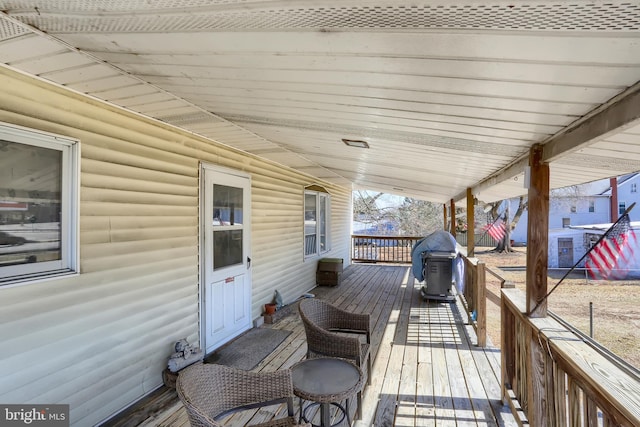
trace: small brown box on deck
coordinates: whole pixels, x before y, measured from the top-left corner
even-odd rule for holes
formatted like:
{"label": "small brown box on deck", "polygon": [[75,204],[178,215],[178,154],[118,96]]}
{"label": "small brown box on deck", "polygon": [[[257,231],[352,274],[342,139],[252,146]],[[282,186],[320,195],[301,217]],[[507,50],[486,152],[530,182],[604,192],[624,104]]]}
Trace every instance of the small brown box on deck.
{"label": "small brown box on deck", "polygon": [[335,286],[339,285],[342,278],[343,266],[343,258],[323,258],[318,261],[316,276],[316,283],[319,285]]}

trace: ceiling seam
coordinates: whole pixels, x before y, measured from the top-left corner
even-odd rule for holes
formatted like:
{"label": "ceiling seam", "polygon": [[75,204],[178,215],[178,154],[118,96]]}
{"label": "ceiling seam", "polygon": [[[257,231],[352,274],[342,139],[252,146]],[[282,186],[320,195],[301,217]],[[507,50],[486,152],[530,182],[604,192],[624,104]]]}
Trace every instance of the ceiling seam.
{"label": "ceiling seam", "polygon": [[[202,112],[218,121],[226,123],[260,140],[280,146],[279,144],[262,137],[226,119],[204,109],[176,95],[146,81],[130,73],[85,51],[77,48],[64,41],[28,24],[24,23],[9,15],[4,11],[0,11],[0,18],[29,31],[39,37],[42,37],[61,45],[70,51],[84,56],[94,62],[111,68],[119,73],[150,87],[152,87],[160,92],[183,102],[187,105]],[[293,152],[285,147],[280,147],[289,152],[300,157],[304,160],[310,162],[318,167],[331,173],[331,170],[308,159],[298,153]],[[119,107],[140,115],[172,125],[171,123],[143,114],[122,106],[115,104]],[[217,143],[222,143],[207,136],[197,133],[202,137]],[[180,126],[174,125],[185,131],[196,133]],[[108,101],[96,97],[103,103]],[[239,149],[224,143],[235,150]],[[92,96],[86,93],[82,94],[86,96]]]}

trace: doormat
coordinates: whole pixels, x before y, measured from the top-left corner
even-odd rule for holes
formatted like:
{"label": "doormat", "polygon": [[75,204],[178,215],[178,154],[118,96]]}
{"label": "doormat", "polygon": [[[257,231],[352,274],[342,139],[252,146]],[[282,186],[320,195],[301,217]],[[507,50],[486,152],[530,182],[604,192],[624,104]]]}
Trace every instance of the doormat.
{"label": "doormat", "polygon": [[214,363],[233,367],[244,370],[251,370],[256,367],[259,363],[276,349],[291,333],[291,331],[279,329],[265,328],[253,328],[233,341],[206,357],[205,363]]}

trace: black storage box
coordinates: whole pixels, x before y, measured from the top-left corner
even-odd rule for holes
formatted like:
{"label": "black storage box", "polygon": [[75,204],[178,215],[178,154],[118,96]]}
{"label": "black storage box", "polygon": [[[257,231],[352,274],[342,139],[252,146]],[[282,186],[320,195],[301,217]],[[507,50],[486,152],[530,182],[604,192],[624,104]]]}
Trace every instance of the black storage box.
{"label": "black storage box", "polygon": [[335,286],[339,285],[342,279],[343,265],[343,258],[323,258],[318,261],[318,264],[316,274],[316,282],[318,285]]}

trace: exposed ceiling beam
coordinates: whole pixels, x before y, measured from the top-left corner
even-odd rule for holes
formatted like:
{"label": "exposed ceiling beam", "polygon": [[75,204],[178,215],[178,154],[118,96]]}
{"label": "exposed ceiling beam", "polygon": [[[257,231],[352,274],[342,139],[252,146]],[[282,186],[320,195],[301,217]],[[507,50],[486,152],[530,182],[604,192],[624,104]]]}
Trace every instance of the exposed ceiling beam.
{"label": "exposed ceiling beam", "polygon": [[[478,194],[489,188],[490,188],[501,182],[508,180],[524,172],[524,167],[528,166],[528,155],[524,155],[509,165],[501,169],[501,170],[478,183],[470,189],[473,195]],[[465,199],[467,194],[467,189],[454,197],[453,201],[457,202]]]}
{"label": "exposed ceiling beam", "polygon": [[[574,152],[608,136],[609,134],[616,133],[636,125],[640,122],[640,81],[583,117],[570,126],[542,142],[543,146],[542,162],[548,163]],[[472,193],[477,194],[497,184],[522,173],[529,162],[528,155],[524,155],[504,168],[481,181],[472,188]],[[467,194],[466,190],[456,195],[453,200],[457,202],[465,199]]]}
{"label": "exposed ceiling beam", "polygon": [[632,86],[578,121],[573,125],[553,136],[543,143],[543,161],[547,163],[578,150],[593,142],[606,138],[609,134],[622,131],[637,124],[640,119],[640,81]]}

